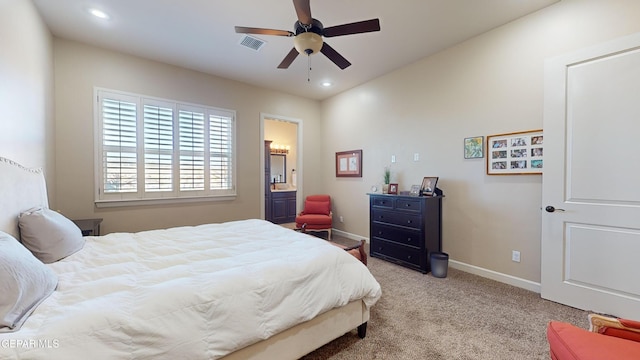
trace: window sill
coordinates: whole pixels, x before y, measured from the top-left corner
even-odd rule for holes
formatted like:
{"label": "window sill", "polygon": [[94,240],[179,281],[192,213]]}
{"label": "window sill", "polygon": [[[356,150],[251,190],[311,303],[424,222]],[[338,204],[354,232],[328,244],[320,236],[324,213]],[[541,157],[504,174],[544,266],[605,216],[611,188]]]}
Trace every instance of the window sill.
{"label": "window sill", "polygon": [[188,203],[216,202],[223,201],[234,201],[237,195],[232,195],[209,196],[205,197],[192,197],[170,198],[142,199],[114,200],[96,200],[95,204],[97,208],[105,208],[122,207],[139,206],[160,205]]}

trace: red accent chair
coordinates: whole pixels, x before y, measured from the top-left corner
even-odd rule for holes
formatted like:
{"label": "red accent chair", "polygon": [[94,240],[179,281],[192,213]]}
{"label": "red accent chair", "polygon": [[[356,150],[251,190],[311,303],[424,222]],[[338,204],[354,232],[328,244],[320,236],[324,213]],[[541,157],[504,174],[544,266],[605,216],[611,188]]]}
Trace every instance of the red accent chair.
{"label": "red accent chair", "polygon": [[590,331],[563,322],[551,321],[547,326],[547,337],[550,347],[550,357],[554,360],[589,360],[614,359],[618,360],[635,359],[640,359],[640,322],[598,315],[590,313]]}
{"label": "red accent chair", "polygon": [[304,229],[304,231],[328,231],[328,239],[331,239],[332,222],[331,199],[329,195],[311,195],[306,197],[303,211],[299,213],[295,220],[297,229]]}

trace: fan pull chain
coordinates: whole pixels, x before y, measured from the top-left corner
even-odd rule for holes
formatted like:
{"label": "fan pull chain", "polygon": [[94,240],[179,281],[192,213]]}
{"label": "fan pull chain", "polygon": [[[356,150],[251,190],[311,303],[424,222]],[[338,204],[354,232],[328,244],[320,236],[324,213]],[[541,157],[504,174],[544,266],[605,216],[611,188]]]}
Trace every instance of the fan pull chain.
{"label": "fan pull chain", "polygon": [[311,57],[312,56],[308,55],[308,79],[307,79],[310,84],[310,73],[312,69],[311,68]]}

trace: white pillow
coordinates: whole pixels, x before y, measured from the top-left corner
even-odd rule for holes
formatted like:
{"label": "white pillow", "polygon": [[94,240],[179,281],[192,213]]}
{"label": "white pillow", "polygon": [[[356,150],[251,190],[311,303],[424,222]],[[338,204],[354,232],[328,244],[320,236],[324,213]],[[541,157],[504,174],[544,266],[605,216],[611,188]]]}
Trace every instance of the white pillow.
{"label": "white pillow", "polygon": [[50,263],[55,262],[80,250],[84,245],[85,241],[79,228],[71,221],[58,212],[45,208],[36,208],[23,213],[19,217],[19,225],[21,242],[39,259],[45,263]]}
{"label": "white pillow", "polygon": [[18,331],[31,312],[55,290],[58,280],[56,274],[32,255],[26,248],[10,235],[0,231],[0,333]]}

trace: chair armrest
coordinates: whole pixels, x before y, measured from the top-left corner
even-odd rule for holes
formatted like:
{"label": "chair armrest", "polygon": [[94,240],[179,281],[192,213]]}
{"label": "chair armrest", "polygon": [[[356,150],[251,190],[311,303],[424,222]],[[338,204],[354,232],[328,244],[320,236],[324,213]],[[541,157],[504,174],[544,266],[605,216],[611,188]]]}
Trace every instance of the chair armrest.
{"label": "chair armrest", "polygon": [[589,314],[588,316],[590,324],[590,331],[612,336],[625,338],[629,340],[640,341],[640,322],[626,319],[622,319],[606,316],[595,314]]}

